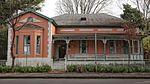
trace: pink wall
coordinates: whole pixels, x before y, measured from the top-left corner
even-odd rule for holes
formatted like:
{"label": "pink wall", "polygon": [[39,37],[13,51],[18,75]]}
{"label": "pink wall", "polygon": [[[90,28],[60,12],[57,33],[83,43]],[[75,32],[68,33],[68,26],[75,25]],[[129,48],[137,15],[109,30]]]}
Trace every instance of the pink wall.
{"label": "pink wall", "polygon": [[[30,35],[31,51],[29,52],[31,52],[30,56],[28,56],[29,58],[40,57],[47,57],[48,55],[48,50],[47,52],[48,48],[48,20],[44,19],[39,16],[36,15],[32,13],[26,13],[26,14],[20,17],[21,18],[20,21],[26,18],[31,17],[35,18],[36,19],[40,20],[40,22],[28,22],[28,23],[37,25],[43,27],[41,28],[23,28],[20,30],[16,32],[16,37],[18,34],[19,38],[19,44],[18,44],[19,46],[18,53],[19,51],[18,55],[15,55],[19,58],[21,58],[27,56],[23,54],[24,50],[23,52],[23,41],[24,35]],[[41,48],[40,55],[36,55],[36,39],[37,35],[40,35],[41,37]],[[21,22],[17,24],[18,26],[23,24],[23,22]],[[15,54],[15,50],[16,50],[14,46],[14,52]]]}

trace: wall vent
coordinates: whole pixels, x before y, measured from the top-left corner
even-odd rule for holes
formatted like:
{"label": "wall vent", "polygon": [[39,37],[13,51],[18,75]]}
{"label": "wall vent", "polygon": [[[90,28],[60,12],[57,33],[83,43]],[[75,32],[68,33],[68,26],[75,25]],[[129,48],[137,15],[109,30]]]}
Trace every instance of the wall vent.
{"label": "wall vent", "polygon": [[81,17],[80,21],[81,20],[82,21],[86,21],[86,17]]}

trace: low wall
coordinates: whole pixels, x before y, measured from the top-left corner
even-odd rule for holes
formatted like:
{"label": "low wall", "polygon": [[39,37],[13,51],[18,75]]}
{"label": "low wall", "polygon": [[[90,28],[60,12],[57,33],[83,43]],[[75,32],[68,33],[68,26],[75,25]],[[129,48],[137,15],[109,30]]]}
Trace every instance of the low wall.
{"label": "low wall", "polygon": [[[24,66],[34,66],[46,64],[52,66],[53,62],[53,59],[45,58],[16,58],[15,61],[15,65]],[[13,61],[10,60],[5,64],[10,65],[11,65],[11,62]]]}
{"label": "low wall", "polygon": [[6,60],[0,60],[0,65],[6,65]]}

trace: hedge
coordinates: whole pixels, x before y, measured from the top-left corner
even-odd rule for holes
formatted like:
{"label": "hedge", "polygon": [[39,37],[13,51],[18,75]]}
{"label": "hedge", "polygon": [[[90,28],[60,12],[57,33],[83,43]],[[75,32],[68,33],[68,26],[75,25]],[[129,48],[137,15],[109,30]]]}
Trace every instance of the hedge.
{"label": "hedge", "polygon": [[84,72],[93,72],[108,73],[127,73],[142,72],[150,72],[150,66],[146,66],[136,65],[128,65],[130,66],[126,65],[122,65],[116,64],[107,65],[97,64],[98,65],[92,64],[87,64],[85,65],[80,64],[76,65],[67,65],[67,71],[70,72],[81,72],[79,73]]}
{"label": "hedge", "polygon": [[10,67],[12,66],[8,66],[0,65],[0,73],[12,73],[16,72],[17,73],[36,73],[43,72],[47,72],[52,70],[51,67],[52,66],[46,65],[39,66],[37,65],[36,67],[30,66],[16,66],[13,68]]}

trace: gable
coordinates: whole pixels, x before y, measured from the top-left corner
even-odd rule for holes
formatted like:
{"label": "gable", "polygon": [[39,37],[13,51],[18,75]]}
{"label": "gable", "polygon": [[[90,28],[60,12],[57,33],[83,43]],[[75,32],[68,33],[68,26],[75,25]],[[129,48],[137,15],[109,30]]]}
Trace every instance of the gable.
{"label": "gable", "polygon": [[[44,28],[40,26],[39,25],[31,24],[26,24],[22,27],[25,28]],[[17,26],[17,28],[20,28],[22,25],[21,26]]]}
{"label": "gable", "polygon": [[27,22],[29,18],[32,18],[34,20],[31,22],[48,22],[48,20],[44,18],[33,13],[27,13],[23,14],[21,17],[20,15],[21,20],[20,18],[19,22]]}
{"label": "gable", "polygon": [[33,22],[42,22],[42,23],[46,21],[46,22],[50,22],[56,26],[57,24],[56,23],[53,19],[46,16],[37,12],[33,11],[26,11],[21,13],[17,16],[14,17],[17,18],[22,18],[18,21],[21,22],[26,22],[30,16],[31,17],[33,18]]}
{"label": "gable", "polygon": [[[25,19],[18,21],[21,22],[27,22],[29,18],[28,16],[27,18],[23,18]],[[42,22],[42,21],[33,17],[33,22]]]}

